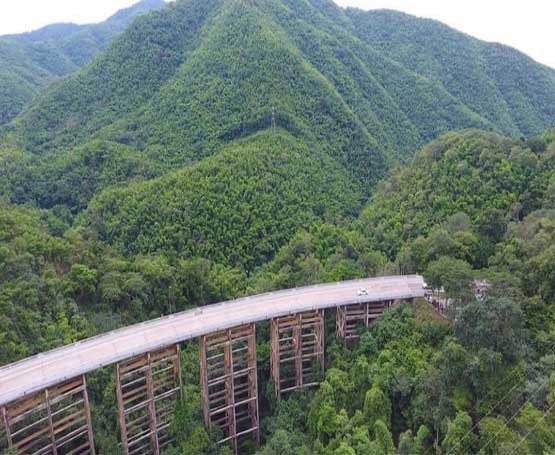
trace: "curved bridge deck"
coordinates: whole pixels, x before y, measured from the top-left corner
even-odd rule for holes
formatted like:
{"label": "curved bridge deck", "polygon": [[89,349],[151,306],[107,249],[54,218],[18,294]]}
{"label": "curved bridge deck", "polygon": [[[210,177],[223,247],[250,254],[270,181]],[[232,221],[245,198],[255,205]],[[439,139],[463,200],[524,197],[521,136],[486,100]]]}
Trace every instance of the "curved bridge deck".
{"label": "curved bridge deck", "polygon": [[176,404],[183,396],[180,357],[180,343],[198,337],[202,409],[207,430],[223,437],[219,442],[229,444],[234,454],[238,454],[246,437],[259,445],[260,433],[258,394],[256,321],[271,320],[270,341],[270,369],[277,400],[282,394],[317,386],[325,366],[325,309],[336,307],[337,337],[346,341],[358,339],[360,326],[367,326],[396,301],[411,300],[425,296],[424,281],[420,276],[393,276],[326,284],[280,291],[210,305],[124,328],[50,351],[0,368],[0,413],[9,447],[19,454],[36,453],[95,455],[95,440],[88,396],[86,373],[115,363],[115,383],[122,451],[125,455],[160,455],[163,449],[174,443],[170,427]]}
{"label": "curved bridge deck", "polygon": [[[268,293],[206,306],[120,329],[47,352],[0,368],[0,406],[29,394],[69,379],[134,356],[204,335],[245,324],[302,312],[361,303],[418,298],[424,297],[424,282],[421,276],[392,276],[318,285]],[[359,288],[366,288],[369,295],[357,296]]]}

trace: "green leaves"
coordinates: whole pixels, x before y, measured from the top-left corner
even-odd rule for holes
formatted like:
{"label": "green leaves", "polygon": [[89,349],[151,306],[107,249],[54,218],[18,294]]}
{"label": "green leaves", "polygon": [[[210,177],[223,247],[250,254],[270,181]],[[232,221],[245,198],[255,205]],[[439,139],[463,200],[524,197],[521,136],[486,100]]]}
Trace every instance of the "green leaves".
{"label": "green leaves", "polygon": [[[275,134],[264,132],[226,148],[213,157],[194,166],[148,183],[134,185],[124,190],[105,192],[94,200],[82,220],[109,243],[120,245],[126,253],[147,253],[157,251],[178,254],[186,258],[201,257],[232,266],[241,266],[249,270],[268,261],[298,230],[317,219],[317,211],[322,209],[338,218],[355,210],[358,197],[351,184],[347,174],[331,159],[281,131]],[[217,184],[219,191],[213,191]]]}
{"label": "green leaves", "polygon": [[473,423],[471,417],[466,413],[462,412],[458,412],[455,418],[447,423],[447,431],[441,447],[449,453],[455,455],[469,455],[476,452],[476,447],[477,439],[473,431]]}
{"label": "green leaves", "polygon": [[384,424],[389,428],[391,425],[391,403],[389,399],[377,386],[374,386],[366,392],[363,410],[367,425],[371,428],[374,428],[375,424],[379,421]]}
{"label": "green leaves", "polygon": [[506,297],[489,297],[482,301],[475,300],[460,307],[460,312],[455,323],[455,333],[462,344],[471,352],[478,352],[483,349],[491,350],[502,355],[506,363],[512,363],[519,359],[523,353],[522,348],[524,344],[524,315],[518,303]]}
{"label": "green leaves", "polygon": [[76,71],[92,60],[94,56],[107,47],[129,24],[137,15],[153,9],[159,9],[165,4],[161,1],[143,1],[136,5],[120,12],[102,23],[89,25],[63,24],[53,24],[33,32],[17,35],[3,36],[0,41],[0,79],[2,88],[0,92],[0,126],[5,125],[24,109],[29,103],[49,85],[63,77]]}
{"label": "green leaves", "polygon": [[431,262],[428,266],[424,275],[426,279],[427,284],[434,289],[439,289],[444,288],[446,295],[459,300],[469,298],[472,292],[471,286],[473,281],[473,276],[472,269],[468,263],[462,260],[452,258],[448,256],[442,256],[437,261]]}

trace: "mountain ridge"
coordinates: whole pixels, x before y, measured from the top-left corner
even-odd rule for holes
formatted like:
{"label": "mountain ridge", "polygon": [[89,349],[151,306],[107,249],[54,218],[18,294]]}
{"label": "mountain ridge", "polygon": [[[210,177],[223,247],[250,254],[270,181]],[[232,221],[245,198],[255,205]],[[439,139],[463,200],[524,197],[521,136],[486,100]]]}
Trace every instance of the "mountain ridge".
{"label": "mountain ridge", "polygon": [[[20,143],[24,148],[35,151],[76,145],[75,138],[92,136],[126,142],[140,149],[150,145],[169,147],[173,140],[149,138],[150,132],[141,133],[142,139],[125,137],[144,121],[143,112],[148,111],[147,105],[161,96],[158,90],[180,78],[180,68],[202,45],[203,36],[226,32],[215,30],[209,19],[231,5],[253,12],[273,30],[281,29],[285,35],[304,61],[309,62],[335,89],[349,108],[388,154],[402,159],[429,141],[452,129],[477,128],[492,129],[504,134],[523,135],[538,134],[551,126],[555,118],[555,72],[525,59],[523,75],[514,64],[515,77],[495,68],[502,65],[504,51],[441,24],[390,11],[365,11],[340,8],[330,1],[289,1],[206,2],[202,7],[195,2],[182,0],[168,6],[156,18],[152,15],[123,33],[119,51],[113,48],[101,57],[97,65],[118,66],[131,73],[144,74],[146,66],[151,70],[137,97],[135,82],[118,84],[119,101],[108,100],[108,94],[85,94],[103,78],[111,85],[129,76],[117,72],[84,70],[78,76],[82,89],[76,90],[77,78],[72,79],[51,90],[11,125],[25,141]],[[542,97],[519,87],[518,80],[531,73]],[[136,61],[120,47],[127,41],[142,42],[134,51],[145,55],[144,61]],[[388,45],[383,38],[400,21],[407,27],[406,36],[394,37]],[[182,24],[175,23],[176,18],[185,16],[194,30],[205,30],[198,36],[186,33]],[[60,103],[64,105],[63,117],[44,121],[49,112],[56,112]],[[165,20],[177,29],[172,38],[161,28]],[[160,69],[148,62],[152,53],[158,54],[161,61]],[[70,114],[79,119],[77,129],[69,134]],[[76,92],[70,107],[61,97],[72,90]],[[447,35],[447,50],[435,51],[443,35]],[[162,70],[167,72],[153,86],[148,79]],[[98,108],[94,114],[78,108],[81,102]],[[466,81],[463,67],[467,65],[476,78]],[[472,59],[479,50],[481,62],[478,68]],[[178,122],[173,121],[174,126],[163,133],[175,133]],[[408,44],[413,46],[414,52],[401,52]],[[508,54],[511,59],[524,58],[512,51]],[[170,62],[167,57],[173,53],[182,55]],[[414,61],[415,54],[429,66]],[[155,39],[154,30],[159,30],[163,37]],[[137,101],[129,105],[129,98]]]}
{"label": "mountain ridge", "polygon": [[[85,223],[107,241],[132,254],[163,250],[196,254],[198,242],[166,240],[166,230],[185,239],[212,226],[197,213],[198,221],[182,220],[172,210],[159,210],[156,222],[151,223],[152,204],[131,206],[125,200],[149,201],[152,191],[170,198],[165,204],[170,208],[177,198],[194,199],[199,195],[186,186],[177,197],[177,179],[207,181],[212,177],[194,169],[208,169],[234,186],[225,173],[230,162],[221,158],[229,148],[244,157],[243,146],[258,155],[261,175],[270,173],[261,163],[273,160],[283,144],[311,155],[304,161],[292,156],[294,164],[282,169],[291,179],[307,170],[294,168],[320,158],[328,171],[334,169],[324,203],[308,217],[301,216],[303,203],[297,199],[290,211],[294,226],[262,253],[253,253],[246,266],[251,269],[269,259],[309,219],[326,219],[341,198],[339,189],[349,187],[347,209],[339,218],[354,217],[392,166],[410,157],[414,150],[450,130],[474,128],[496,131],[515,128],[517,123],[509,105],[520,99],[522,119],[535,119],[535,129],[555,120],[550,107],[520,95],[528,90],[510,86],[521,75],[498,80],[488,74],[489,68],[474,65],[476,54],[496,52],[490,46],[446,27],[398,13],[345,10],[326,0],[179,0],[162,9],[140,17],[104,52],[83,69],[49,89],[4,130],[7,148],[0,159],[10,163],[6,193],[19,203],[33,201],[43,208],[52,208],[64,201],[75,216],[83,211]],[[206,186],[203,197],[217,205],[212,222],[237,233],[244,219],[224,216],[230,206],[242,206],[241,192],[231,193],[227,199],[218,198]],[[498,106],[498,113],[480,107],[473,95],[466,94],[463,65],[467,65],[490,104]],[[45,198],[24,188],[33,188],[32,175],[40,175],[40,185],[58,188],[54,196]],[[89,170],[91,187],[71,189],[69,183]],[[240,241],[215,232],[210,243],[225,237],[224,244],[244,248]],[[125,172],[114,174],[111,152],[125,161]],[[535,83],[542,84],[542,74],[549,78],[544,90],[555,84],[555,75],[540,69]],[[257,216],[247,218],[263,232],[268,228],[268,220]],[[253,208],[268,203],[263,191],[248,202]],[[408,22],[400,31],[387,21],[392,13],[395,20]],[[228,250],[219,259],[227,264],[235,264]],[[272,132],[289,137],[289,141],[275,141]],[[62,186],[57,183],[64,170],[70,174]],[[493,82],[504,90],[487,90]],[[384,39],[394,29],[400,36]],[[17,172],[18,166],[33,170],[25,173]],[[112,188],[106,177],[115,175]],[[186,209],[178,204],[174,209],[179,213]],[[427,37],[438,28],[438,37]],[[149,235],[140,234],[148,225]],[[124,187],[133,181],[132,190]]]}
{"label": "mountain ridge", "polygon": [[[551,121],[555,112],[550,103],[539,103],[543,96],[551,99],[555,90],[554,78],[555,69],[536,62],[525,54],[509,46],[498,43],[485,42],[431,19],[423,19],[392,10],[378,10],[365,12],[354,9],[345,10],[356,24],[357,35],[371,43],[376,48],[389,53],[396,59],[417,72],[426,74],[426,67],[431,62],[437,67],[441,66],[442,70],[427,74],[439,80],[451,92],[462,98],[473,110],[483,110],[487,118],[494,123],[499,118],[500,132],[504,134],[516,134],[521,133],[526,136],[542,133],[529,125],[533,122],[517,115],[520,111],[514,107],[518,93],[526,90],[539,79],[549,78],[548,92],[539,95],[530,90],[527,97],[542,108],[534,113],[535,120],[542,116]],[[468,44],[467,49],[457,47],[456,42],[463,36]],[[509,86],[507,81],[513,75],[517,75],[521,82]],[[466,73],[466,78],[456,78],[456,73]],[[519,64],[505,65],[507,58]],[[489,112],[492,108],[500,112]],[[503,64],[503,70],[496,69]],[[479,73],[484,69],[488,70],[483,74]],[[522,83],[523,78],[529,83]],[[553,126],[544,123],[545,127]],[[431,48],[432,52],[426,51]]]}
{"label": "mountain ridge", "polygon": [[80,25],[69,23],[52,24],[37,30],[20,34],[0,35],[0,109],[0,126],[10,121],[35,97],[48,85],[77,70],[91,61],[97,53],[106,48],[116,36],[120,34],[135,17],[154,9],[164,8],[165,4],[164,0],[143,0],[130,7],[120,10],[101,23]]}
{"label": "mountain ridge", "polygon": [[[422,274],[432,291],[427,301],[394,304],[370,324],[360,324],[357,344],[336,338],[335,315],[328,311],[321,338],[331,339],[324,369],[315,368],[315,391],[296,393],[276,401],[268,360],[272,355],[267,323],[257,327],[260,448],[245,440],[237,451],[249,455],[426,455],[430,453],[552,455],[555,444],[555,134],[553,108],[554,73],[505,48],[486,44],[444,26],[393,13],[343,10],[328,0],[179,0],[163,9],[140,16],[88,65],[50,87],[0,133],[0,365],[117,328],[204,305],[285,288],[375,276]],[[230,455],[227,444],[216,444],[222,433],[204,429],[196,343],[186,343],[180,351],[184,399],[167,419],[175,444],[164,452],[173,455]],[[97,453],[114,453],[120,446],[112,373],[102,370],[87,378]],[[0,436],[1,453],[9,440]],[[541,129],[541,136],[520,137]]]}

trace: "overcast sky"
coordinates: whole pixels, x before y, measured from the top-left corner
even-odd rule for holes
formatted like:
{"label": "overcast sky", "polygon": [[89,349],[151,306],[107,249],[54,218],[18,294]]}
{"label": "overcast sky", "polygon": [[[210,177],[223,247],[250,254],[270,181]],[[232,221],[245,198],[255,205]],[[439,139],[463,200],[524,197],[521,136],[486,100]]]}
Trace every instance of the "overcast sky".
{"label": "overcast sky", "polygon": [[[555,68],[555,1],[551,0],[334,0],[342,6],[354,6],[364,9],[387,8],[404,11],[419,16],[437,19],[460,30],[484,40],[495,41],[510,45],[528,54],[541,63],[547,64]],[[0,0],[0,34],[15,33],[32,30],[53,22],[67,22],[86,23],[102,21],[117,10],[133,4],[137,0]]]}

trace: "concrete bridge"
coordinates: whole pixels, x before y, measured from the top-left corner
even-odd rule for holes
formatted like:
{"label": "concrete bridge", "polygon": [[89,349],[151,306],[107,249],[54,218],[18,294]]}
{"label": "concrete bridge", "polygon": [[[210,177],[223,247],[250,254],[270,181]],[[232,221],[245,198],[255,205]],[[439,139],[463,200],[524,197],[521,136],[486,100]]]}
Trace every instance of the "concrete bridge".
{"label": "concrete bridge", "polygon": [[199,337],[203,413],[207,429],[220,428],[223,435],[222,443],[229,443],[236,454],[242,438],[253,437],[258,443],[259,433],[255,322],[271,320],[271,375],[277,396],[318,384],[318,372],[324,369],[324,310],[336,309],[337,336],[347,340],[357,338],[359,325],[367,326],[394,302],[425,297],[424,280],[419,276],[392,276],[318,285],[274,292],[206,306],[113,331],[44,353],[0,368],[0,411],[9,447],[26,454],[95,454],[94,439],[85,374],[109,365],[115,365],[116,390],[122,451],[126,455],[157,454],[172,441],[168,430],[176,401],[181,395],[180,343]]}

